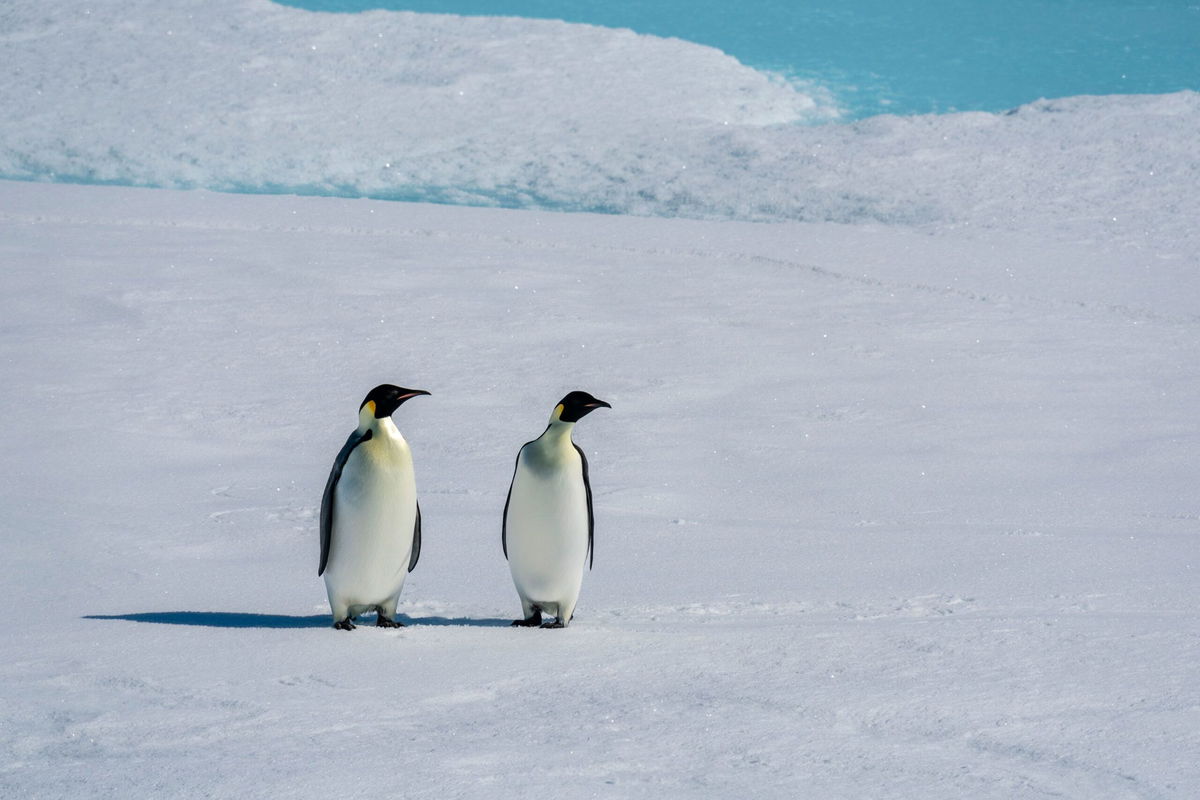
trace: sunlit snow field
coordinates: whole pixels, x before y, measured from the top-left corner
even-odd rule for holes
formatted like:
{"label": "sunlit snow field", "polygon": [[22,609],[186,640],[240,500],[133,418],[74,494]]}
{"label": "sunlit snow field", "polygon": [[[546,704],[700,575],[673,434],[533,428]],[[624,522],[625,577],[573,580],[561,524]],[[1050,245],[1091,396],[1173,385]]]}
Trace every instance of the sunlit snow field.
{"label": "sunlit snow field", "polygon": [[[1200,97],[1195,93],[1034,99],[1014,112],[882,117],[824,125],[837,104],[691,43],[565,23],[374,12],[328,16],[252,0],[219,0],[201,17],[192,3],[10,5],[0,16],[0,174],[0,443],[0,580],[12,602],[0,649],[0,797],[335,797],[1192,798],[1200,794],[1200,466],[1200,242]],[[405,630],[333,631],[318,568],[317,513],[327,472],[367,390],[385,380],[430,390],[395,415],[414,452],[424,525],[423,555],[400,600]],[[576,426],[596,495],[596,555],[572,626],[560,632],[508,628],[521,609],[500,549],[500,517],[517,447],[540,432],[555,401],[577,387],[613,403]],[[483,208],[289,193],[402,197],[506,206]],[[572,68],[586,60],[626,70],[611,83]]]}

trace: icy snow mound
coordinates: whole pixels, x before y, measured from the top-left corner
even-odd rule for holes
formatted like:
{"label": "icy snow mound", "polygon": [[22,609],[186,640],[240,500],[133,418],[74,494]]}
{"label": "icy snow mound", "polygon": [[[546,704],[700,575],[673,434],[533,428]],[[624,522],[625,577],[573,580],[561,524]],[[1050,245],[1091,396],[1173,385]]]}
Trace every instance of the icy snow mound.
{"label": "icy snow mound", "polygon": [[562,202],[573,183],[591,184],[587,174],[599,170],[609,182],[629,168],[622,139],[671,139],[713,126],[751,127],[823,118],[837,112],[783,81],[749,69],[716,49],[619,30],[541,20],[460,17],[383,11],[349,15],[319,14],[278,6],[263,0],[215,0],[200,12],[192,2],[135,1],[86,7],[22,2],[4,18],[5,84],[0,94],[5,111],[2,170],[6,176],[254,190],[303,189],[324,193],[387,195],[425,194],[463,201]]}
{"label": "icy snow mound", "polygon": [[201,13],[193,3],[146,0],[86,6],[18,1],[0,16],[4,79],[0,84],[0,177],[259,192],[287,192],[701,218],[1017,226],[1048,217],[1104,231],[1155,206],[1165,209],[1157,224],[1184,229],[1198,213],[1200,94],[1083,98],[1034,103],[1007,115],[978,113],[869,119],[850,125],[811,125],[837,117],[836,104],[816,86],[804,88],[751,69],[712,48],[620,30],[542,20],[462,17],[383,11],[349,15],[320,14],[278,6],[264,0],[214,0]]}

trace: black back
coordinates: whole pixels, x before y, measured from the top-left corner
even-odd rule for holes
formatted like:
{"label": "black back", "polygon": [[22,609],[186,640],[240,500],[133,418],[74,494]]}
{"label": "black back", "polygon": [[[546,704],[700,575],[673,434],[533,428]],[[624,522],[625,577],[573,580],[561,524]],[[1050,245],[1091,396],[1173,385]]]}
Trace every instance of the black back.
{"label": "black back", "polygon": [[[572,441],[573,446],[581,458],[582,476],[585,490],[588,520],[588,546],[589,570],[594,564],[594,519],[592,493],[590,486],[589,468],[585,453]],[[520,459],[520,452],[525,448],[524,444],[518,454],[514,469],[513,478],[510,482],[510,487],[506,500],[502,517],[502,550],[507,561],[507,513],[511,499],[512,487],[515,482],[516,469]],[[529,441],[526,445],[533,443]]]}
{"label": "black back", "polygon": [[370,439],[372,435],[370,429],[363,433],[356,430],[350,436],[336,457],[323,494],[320,516],[320,528],[321,550],[318,576],[322,575],[326,568],[330,550],[334,512],[335,490],[349,456],[358,445]]}

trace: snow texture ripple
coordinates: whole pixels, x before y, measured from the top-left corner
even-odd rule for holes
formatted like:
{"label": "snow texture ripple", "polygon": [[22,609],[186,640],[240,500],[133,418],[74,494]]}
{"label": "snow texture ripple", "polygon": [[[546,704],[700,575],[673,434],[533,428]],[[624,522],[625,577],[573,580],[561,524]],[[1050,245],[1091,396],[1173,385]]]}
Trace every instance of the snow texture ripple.
{"label": "snow texture ripple", "polygon": [[[1200,508],[1197,503],[1200,294],[1196,253],[1167,240],[1150,247],[966,229],[930,234],[871,226],[721,223],[343,200],[0,182],[0,448],[0,577],[13,609],[0,637],[0,797],[431,798],[865,798],[1006,800],[1045,796],[1188,800],[1200,795]],[[367,388],[387,378],[430,388],[429,403],[406,405],[397,419],[415,453],[425,547],[400,601],[405,630],[332,631],[317,566],[317,512],[327,471]],[[575,437],[589,457],[596,508],[596,557],[574,623],[565,632],[509,629],[520,608],[499,546],[500,522],[515,449],[545,424],[545,405],[578,385],[602,391],[614,409]]]}

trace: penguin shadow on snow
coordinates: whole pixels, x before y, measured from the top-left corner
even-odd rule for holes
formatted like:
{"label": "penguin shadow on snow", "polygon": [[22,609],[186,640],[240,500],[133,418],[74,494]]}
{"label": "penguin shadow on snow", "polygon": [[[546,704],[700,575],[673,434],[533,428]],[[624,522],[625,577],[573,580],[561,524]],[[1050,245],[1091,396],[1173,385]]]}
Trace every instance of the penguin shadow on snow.
{"label": "penguin shadow on snow", "polygon": [[[97,620],[119,620],[143,623],[220,628],[266,628],[271,629],[332,628],[329,614],[298,616],[235,612],[172,611],[168,612],[148,612],[112,615],[84,615],[82,619]],[[407,626],[509,627],[509,619],[429,616],[425,617],[413,617],[401,614],[397,618]],[[368,622],[367,627],[374,627]]]}

